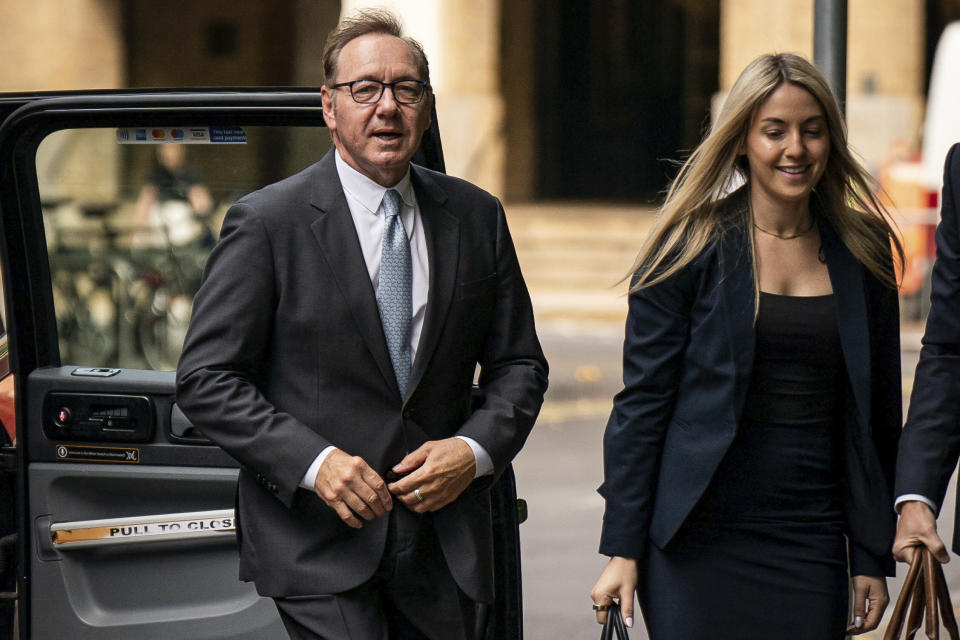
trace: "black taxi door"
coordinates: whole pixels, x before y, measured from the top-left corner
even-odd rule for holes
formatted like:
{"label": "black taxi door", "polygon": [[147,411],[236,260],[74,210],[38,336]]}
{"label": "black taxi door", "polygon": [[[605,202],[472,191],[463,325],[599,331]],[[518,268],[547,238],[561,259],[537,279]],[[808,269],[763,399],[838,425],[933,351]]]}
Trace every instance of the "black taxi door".
{"label": "black taxi door", "polygon": [[[2,255],[3,316],[14,391],[0,398],[16,416],[14,436],[0,451],[0,638],[17,625],[17,638],[245,638],[261,640],[286,636],[272,603],[238,580],[233,504],[237,463],[194,429],[176,407],[173,372],[190,315],[192,299],[225,210],[237,197],[313,164],[331,144],[321,116],[319,92],[295,90],[82,92],[58,95],[0,95],[0,251]],[[498,602],[490,609],[487,639],[522,638],[517,504],[512,472],[508,471],[494,491]],[[416,162],[443,171],[442,153],[435,123],[425,136]]]}

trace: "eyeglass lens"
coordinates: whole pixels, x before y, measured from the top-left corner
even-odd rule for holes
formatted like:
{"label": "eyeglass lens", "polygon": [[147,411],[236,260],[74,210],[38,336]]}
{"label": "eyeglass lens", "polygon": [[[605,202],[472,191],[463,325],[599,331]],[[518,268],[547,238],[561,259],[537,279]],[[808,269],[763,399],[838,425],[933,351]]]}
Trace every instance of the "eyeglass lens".
{"label": "eyeglass lens", "polygon": [[418,81],[400,81],[392,83],[383,83],[373,80],[359,80],[350,85],[352,98],[358,103],[373,103],[379,101],[385,86],[391,86],[394,98],[398,103],[411,104],[419,102],[424,92],[424,86]]}

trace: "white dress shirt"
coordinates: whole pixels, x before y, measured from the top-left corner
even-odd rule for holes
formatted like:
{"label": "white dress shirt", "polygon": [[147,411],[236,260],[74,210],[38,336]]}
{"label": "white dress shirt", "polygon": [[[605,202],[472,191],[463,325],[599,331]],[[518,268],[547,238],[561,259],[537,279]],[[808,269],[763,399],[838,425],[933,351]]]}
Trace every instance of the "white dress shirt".
{"label": "white dress shirt", "polygon": [[[368,272],[375,291],[378,287],[384,218],[379,212],[380,206],[387,188],[380,185],[349,166],[335,150],[335,163],[338,174],[357,233]],[[429,289],[429,263],[425,235],[408,168],[403,178],[393,187],[400,195],[402,200],[400,219],[409,240],[412,265],[412,286],[411,363],[415,362],[417,350],[423,325]],[[463,436],[457,436],[469,445],[476,459],[476,478],[493,472],[493,463],[485,449],[473,439]],[[317,475],[322,464],[335,447],[329,446],[319,453],[304,475],[299,485],[313,492]]]}
{"label": "white dress shirt", "polygon": [[902,504],[907,501],[919,501],[925,503],[931,510],[935,514],[937,514],[937,508],[934,502],[925,496],[917,494],[905,494],[898,497],[895,501],[894,507],[896,512],[899,514]]}

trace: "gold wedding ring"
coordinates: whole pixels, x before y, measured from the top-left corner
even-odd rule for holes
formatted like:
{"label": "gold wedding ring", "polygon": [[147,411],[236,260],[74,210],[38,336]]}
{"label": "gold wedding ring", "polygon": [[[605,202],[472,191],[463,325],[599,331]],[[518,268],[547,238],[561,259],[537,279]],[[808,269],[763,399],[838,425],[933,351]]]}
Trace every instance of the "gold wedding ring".
{"label": "gold wedding ring", "polygon": [[424,502],[424,498],[421,493],[419,487],[414,489],[414,494],[420,502]]}
{"label": "gold wedding ring", "polygon": [[607,605],[593,604],[592,606],[593,610],[600,612],[609,610],[609,605]]}

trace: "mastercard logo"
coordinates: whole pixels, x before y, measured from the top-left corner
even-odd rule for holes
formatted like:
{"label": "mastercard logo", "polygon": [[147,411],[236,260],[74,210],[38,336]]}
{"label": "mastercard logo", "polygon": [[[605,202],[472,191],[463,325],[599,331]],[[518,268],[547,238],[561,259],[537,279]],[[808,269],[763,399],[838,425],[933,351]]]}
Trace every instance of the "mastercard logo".
{"label": "mastercard logo", "polygon": [[155,139],[161,139],[165,137],[165,135],[164,130],[160,129],[153,129],[151,132],[152,137]]}

